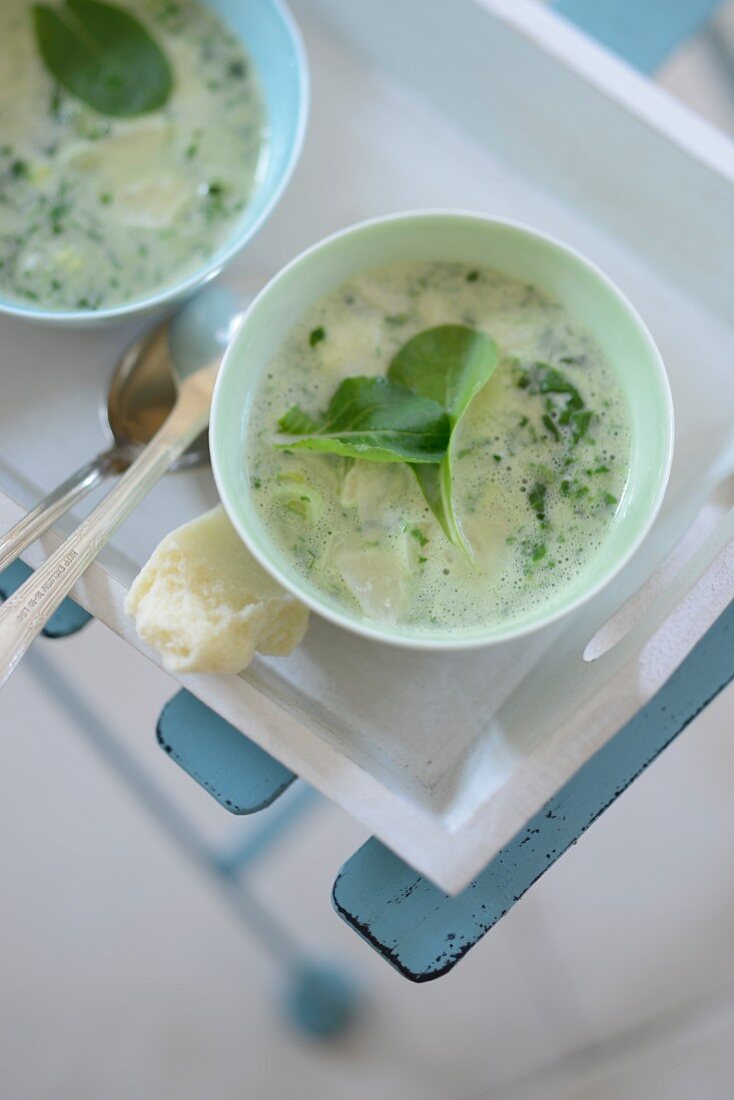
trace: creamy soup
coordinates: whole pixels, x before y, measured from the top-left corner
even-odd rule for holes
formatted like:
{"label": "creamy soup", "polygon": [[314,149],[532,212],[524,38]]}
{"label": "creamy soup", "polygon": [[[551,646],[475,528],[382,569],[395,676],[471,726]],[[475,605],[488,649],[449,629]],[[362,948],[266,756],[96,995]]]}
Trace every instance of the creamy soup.
{"label": "creamy soup", "polygon": [[[270,536],[304,578],[367,619],[422,628],[470,629],[533,611],[582,572],[601,548],[622,500],[629,471],[630,433],[624,394],[592,335],[560,306],[539,291],[488,268],[436,262],[395,264],[364,273],[318,303],[287,336],[257,389],[250,414],[248,472],[258,513]],[[353,376],[384,376],[394,355],[408,339],[432,326],[460,324],[491,335],[499,348],[499,366],[468,408],[451,441],[453,503],[470,550],[452,544],[428,506],[411,466],[285,449],[277,421],[293,405],[318,418],[341,382]]]}
{"label": "creamy soup", "polygon": [[117,4],[142,22],[165,52],[173,73],[173,92],[163,108],[128,119],[105,117],[58,87],[41,60],[34,37],[29,0],[2,0],[0,7],[0,295],[52,309],[95,309],[119,305],[161,289],[188,275],[212,256],[233,232],[264,165],[266,129],[263,102],[256,73],[242,46],[213,12],[197,0],[122,0]]}

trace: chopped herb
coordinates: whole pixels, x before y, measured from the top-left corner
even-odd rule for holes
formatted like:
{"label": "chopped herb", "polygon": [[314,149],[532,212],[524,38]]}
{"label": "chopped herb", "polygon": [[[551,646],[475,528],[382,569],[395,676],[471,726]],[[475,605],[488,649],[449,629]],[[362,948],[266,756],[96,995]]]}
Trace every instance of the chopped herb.
{"label": "chopped herb", "polygon": [[541,482],[536,482],[533,486],[528,494],[528,501],[540,522],[544,521],[546,517],[546,507],[547,485]]}
{"label": "chopped herb", "polygon": [[256,490],[260,489],[262,485],[262,480],[258,477],[254,477],[250,479],[250,484],[252,488]]}
{"label": "chopped herb", "polygon": [[63,218],[68,212],[69,208],[69,204],[63,201],[59,201],[50,208],[49,213],[52,231],[56,235],[60,235],[63,231]]}
{"label": "chopped herb", "polygon": [[430,541],[419,528],[413,528],[410,533],[413,538],[418,542],[422,549],[425,545]]}
{"label": "chopped herb", "polygon": [[237,59],[230,63],[227,70],[228,75],[236,79],[244,79],[247,75],[247,66],[243,60]]}
{"label": "chopped herb", "polygon": [[542,422],[551,436],[556,440],[560,440],[561,436],[560,431],[549,413],[546,413],[542,418]]}
{"label": "chopped herb", "polygon": [[309,571],[314,567],[317,555],[308,547],[301,542],[297,542],[292,548],[296,559]]}
{"label": "chopped herb", "polygon": [[17,179],[27,179],[29,176],[29,167],[26,161],[17,158],[10,166],[10,171],[12,176]]}
{"label": "chopped herb", "polygon": [[383,318],[387,324],[398,326],[404,325],[409,319],[409,314],[405,313],[398,313],[400,314],[388,315]]}
{"label": "chopped herb", "polygon": [[560,491],[564,496],[568,496],[570,492],[571,483],[568,479],[563,479],[560,484]]}
{"label": "chopped herb", "polygon": [[493,460],[497,463],[503,462],[502,461],[502,455],[497,454],[493,454]]}
{"label": "chopped herb", "polygon": [[573,410],[584,408],[584,402],[578,390],[560,370],[542,362],[536,362],[530,370],[525,373],[527,377],[527,385],[531,393],[542,394],[555,394],[567,396],[568,400],[566,408]]}
{"label": "chopped herb", "polygon": [[468,272],[466,276],[466,282],[470,283],[475,282],[479,280],[480,275],[478,270],[473,270]]}
{"label": "chopped herb", "polygon": [[99,195],[99,199],[100,203],[104,205],[108,205],[112,203],[113,199],[113,195],[109,192],[105,192]]}
{"label": "chopped herb", "polygon": [[573,444],[576,444],[586,435],[593,415],[590,410],[572,412],[570,420],[572,429]]}
{"label": "chopped herb", "polygon": [[326,339],[326,332],[322,325],[312,330],[309,336],[309,346],[312,348],[322,341]]}
{"label": "chopped herb", "polygon": [[547,548],[545,544],[538,544],[533,548],[532,555],[532,561],[536,562],[544,558],[547,552]]}
{"label": "chopped herb", "polygon": [[423,556],[418,556],[418,564],[422,564],[428,561],[427,557]]}
{"label": "chopped herb", "polygon": [[611,493],[608,492],[603,495],[603,501],[606,505],[615,506],[618,502],[617,498]]}

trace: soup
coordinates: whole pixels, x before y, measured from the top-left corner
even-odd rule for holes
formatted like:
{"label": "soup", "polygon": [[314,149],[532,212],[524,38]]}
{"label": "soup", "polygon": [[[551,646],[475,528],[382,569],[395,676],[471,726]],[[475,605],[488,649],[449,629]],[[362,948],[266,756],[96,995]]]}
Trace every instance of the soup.
{"label": "soup", "polygon": [[[586,569],[602,546],[622,503],[630,464],[630,428],[624,393],[591,334],[558,304],[534,288],[489,268],[442,262],[405,262],[367,271],[318,302],[287,335],[256,390],[249,416],[247,468],[257,513],[272,540],[302,577],[367,620],[429,630],[461,631],[533,613]],[[359,387],[390,373],[409,347],[432,345],[457,333],[470,342],[497,346],[496,365],[455,426],[450,438],[450,495],[461,539],[454,537],[418,480],[424,467],[409,461],[375,461],[305,450],[293,430],[299,420],[283,416],[295,405],[308,433],[324,422],[324,411],[345,379],[358,379]]]}
{"label": "soup", "polygon": [[264,168],[267,132],[263,99],[253,65],[240,44],[213,11],[197,0],[124,0],[119,6],[143,24],[166,54],[173,73],[173,92],[164,107],[129,119],[104,116],[59,87],[42,62],[34,35],[29,0],[3,0],[0,10],[0,293],[11,299],[59,310],[91,310],[120,305],[170,286],[206,263],[231,235]]}

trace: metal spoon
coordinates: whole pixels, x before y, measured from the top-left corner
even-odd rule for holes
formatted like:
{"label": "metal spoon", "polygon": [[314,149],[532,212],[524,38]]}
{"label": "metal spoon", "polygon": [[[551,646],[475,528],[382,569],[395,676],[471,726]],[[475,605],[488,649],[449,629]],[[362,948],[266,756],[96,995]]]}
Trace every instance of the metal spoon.
{"label": "metal spoon", "polygon": [[[172,341],[173,353],[183,359],[203,336],[221,327],[225,338],[235,320],[234,301],[222,288],[211,288],[195,299],[178,314],[137,339],[123,354],[112,378],[107,401],[107,419],[114,443],[111,447],[103,451],[73,474],[36,506],[0,539],[0,572],[13,562],[25,548],[38,538],[64,514],[109,476],[123,473],[160,428],[176,401],[176,387],[168,341]],[[173,465],[172,470],[191,468],[209,463],[208,434],[202,433]]]}
{"label": "metal spoon", "polygon": [[[238,318],[231,293],[219,288],[209,288],[170,321],[152,332],[146,358],[152,363],[168,360],[168,376],[174,389],[172,407],[161,425],[107,496],[72,534],[0,608],[0,687],[5,682],[39,632],[118,527],[165,472],[179,460],[189,446],[208,425],[212,393],[222,355]],[[151,429],[158,412],[142,415],[142,410],[159,410],[163,407],[152,398],[160,392],[149,385],[141,385],[150,400],[140,402],[141,415],[135,422],[143,433]]]}

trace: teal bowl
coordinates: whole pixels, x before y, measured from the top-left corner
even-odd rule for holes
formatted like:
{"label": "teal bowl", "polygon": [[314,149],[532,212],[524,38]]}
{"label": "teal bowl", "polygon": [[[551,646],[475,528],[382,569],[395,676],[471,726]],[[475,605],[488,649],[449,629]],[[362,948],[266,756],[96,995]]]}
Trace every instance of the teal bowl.
{"label": "teal bowl", "polygon": [[[361,635],[414,649],[457,650],[487,645],[528,634],[575,610],[599,592],[627,563],[652,525],[663,499],[671,465],[673,441],[673,409],[669,385],[661,357],[647,329],[627,299],[600,270],[568,246],[518,223],[458,212],[418,212],[373,220],[338,233],[299,255],[270,282],[251,305],[225,355],[216,386],[210,430],[210,448],[215,479],[225,509],[246,545],[273,577],[323,617]],[[630,475],[613,524],[599,552],[570,584],[530,610],[505,620],[454,632],[375,623],[347,607],[298,574],[265,529],[253,500],[245,459],[252,395],[288,330],[320,299],[362,270],[400,260],[442,260],[489,266],[539,288],[583,321],[595,337],[620,382],[628,403],[632,438]]]}
{"label": "teal bowl", "polygon": [[285,4],[277,0],[204,0],[242,42],[255,64],[264,96],[269,130],[269,153],[264,173],[257,183],[246,210],[227,241],[191,274],[139,299],[105,309],[64,311],[44,309],[42,304],[28,305],[0,296],[0,312],[36,322],[73,327],[92,327],[168,308],[185,299],[217,275],[252,238],[272,212],[290,179],[302,149],[309,108],[309,75],[305,51],[297,25]]}

